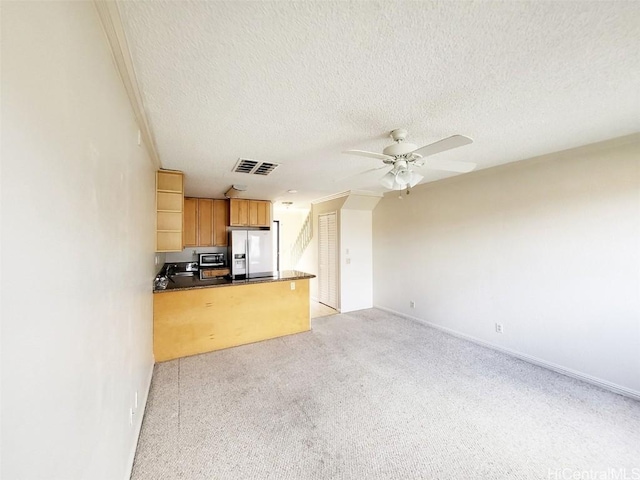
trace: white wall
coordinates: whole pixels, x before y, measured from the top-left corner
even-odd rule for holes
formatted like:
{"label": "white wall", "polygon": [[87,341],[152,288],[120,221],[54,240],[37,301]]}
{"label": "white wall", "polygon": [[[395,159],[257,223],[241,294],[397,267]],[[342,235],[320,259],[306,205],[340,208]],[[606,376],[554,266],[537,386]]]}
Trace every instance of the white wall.
{"label": "white wall", "polygon": [[[640,136],[638,135],[464,175],[415,188],[409,196],[400,201],[395,194],[386,196],[374,211],[374,303],[517,353],[640,393]],[[495,322],[504,323],[504,334],[495,334]],[[416,301],[416,309],[409,309],[409,300]]]}
{"label": "white wall", "polygon": [[[2,479],[128,479],[152,368],[152,281],[154,274],[154,167],[143,147],[137,146],[137,129],[130,104],[114,66],[93,2],[2,2],[2,307]],[[132,426],[129,422],[129,410],[137,390],[140,404]]]}
{"label": "white wall", "polygon": [[343,208],[341,212],[340,235],[340,252],[339,256],[340,268],[340,296],[341,300],[340,309],[343,313],[373,307],[372,276],[372,210],[352,210]]}
{"label": "white wall", "polygon": [[295,208],[287,209],[273,209],[274,220],[279,221],[280,229],[280,270],[294,270],[298,267],[291,262],[291,252],[292,248],[295,243],[306,218],[309,213],[310,209],[299,209]]}

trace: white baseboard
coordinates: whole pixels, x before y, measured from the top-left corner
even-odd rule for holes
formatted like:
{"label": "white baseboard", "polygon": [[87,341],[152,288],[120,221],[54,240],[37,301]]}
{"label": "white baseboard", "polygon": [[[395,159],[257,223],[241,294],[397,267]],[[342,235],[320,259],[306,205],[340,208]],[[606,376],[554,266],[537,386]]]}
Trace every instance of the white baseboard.
{"label": "white baseboard", "polygon": [[134,427],[135,429],[135,440],[133,443],[131,452],[129,456],[128,467],[128,474],[125,480],[129,480],[131,477],[135,456],[140,435],[150,389],[155,364],[155,360],[152,358],[149,371],[147,375],[147,379],[145,387],[142,392],[142,396],[138,400],[138,412],[136,412],[135,419],[136,423]]}
{"label": "white baseboard", "polygon": [[378,305],[374,305],[374,308],[388,312],[398,316],[410,319],[457,337],[488,348],[498,351],[550,370],[594,385],[610,391],[636,400],[640,400],[640,392],[566,367],[529,355],[484,341],[477,338],[425,320],[385,307]]}

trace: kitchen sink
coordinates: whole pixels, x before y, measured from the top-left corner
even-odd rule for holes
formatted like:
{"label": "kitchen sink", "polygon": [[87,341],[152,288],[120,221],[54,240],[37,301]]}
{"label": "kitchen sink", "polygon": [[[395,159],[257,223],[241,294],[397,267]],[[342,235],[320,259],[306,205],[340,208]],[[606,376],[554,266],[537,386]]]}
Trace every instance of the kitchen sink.
{"label": "kitchen sink", "polygon": [[171,273],[170,277],[193,277],[198,272],[192,272],[188,271],[190,272],[177,272]]}

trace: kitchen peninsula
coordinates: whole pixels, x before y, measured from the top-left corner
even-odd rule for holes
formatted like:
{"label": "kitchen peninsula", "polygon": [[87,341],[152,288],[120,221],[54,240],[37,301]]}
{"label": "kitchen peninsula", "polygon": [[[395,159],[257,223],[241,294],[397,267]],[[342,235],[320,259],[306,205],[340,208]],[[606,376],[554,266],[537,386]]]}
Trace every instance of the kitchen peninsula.
{"label": "kitchen peninsula", "polygon": [[309,281],[314,275],[296,271],[282,271],[265,278],[245,280],[232,280],[226,277],[201,279],[197,276],[174,277],[164,289],[154,289],[154,355],[157,362],[223,349],[310,330]]}

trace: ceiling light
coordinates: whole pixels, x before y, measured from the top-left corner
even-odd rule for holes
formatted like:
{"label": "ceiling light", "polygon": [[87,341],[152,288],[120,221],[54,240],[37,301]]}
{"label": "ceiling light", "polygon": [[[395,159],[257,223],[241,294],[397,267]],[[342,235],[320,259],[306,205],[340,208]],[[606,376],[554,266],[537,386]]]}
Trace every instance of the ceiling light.
{"label": "ceiling light", "polygon": [[412,172],[408,169],[406,167],[402,167],[396,171],[396,181],[401,184],[408,184],[411,180]]}
{"label": "ceiling light", "polygon": [[383,176],[380,180],[380,184],[386,188],[392,190],[401,190],[405,188],[410,188],[418,184],[424,177],[421,174],[411,171],[406,161],[397,161],[393,169]]}
{"label": "ceiling light", "polygon": [[420,174],[413,171],[411,171],[411,177],[409,183],[409,187],[413,187],[419,183],[424,177],[424,176]]}
{"label": "ceiling light", "polygon": [[397,184],[396,179],[395,172],[392,170],[385,175],[380,179],[380,183],[386,188],[392,190],[397,190],[402,188],[401,184],[399,189],[396,187],[400,184]]}
{"label": "ceiling light", "polygon": [[293,194],[297,193],[298,191],[294,189],[291,189],[287,191],[288,193]]}
{"label": "ceiling light", "polygon": [[247,189],[246,185],[233,184],[225,194],[224,194],[226,198],[233,198],[237,197]]}

